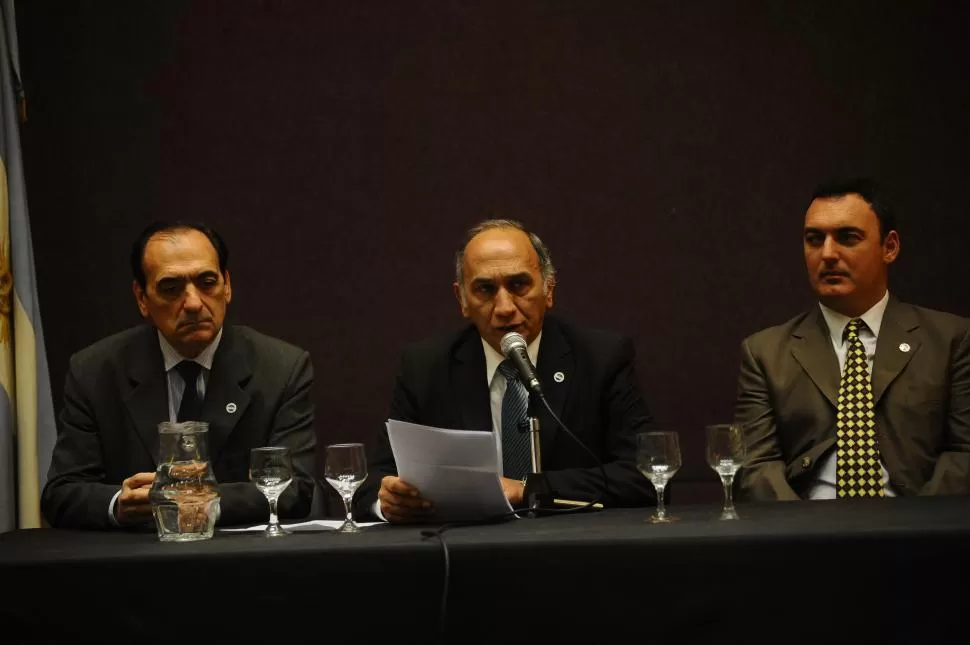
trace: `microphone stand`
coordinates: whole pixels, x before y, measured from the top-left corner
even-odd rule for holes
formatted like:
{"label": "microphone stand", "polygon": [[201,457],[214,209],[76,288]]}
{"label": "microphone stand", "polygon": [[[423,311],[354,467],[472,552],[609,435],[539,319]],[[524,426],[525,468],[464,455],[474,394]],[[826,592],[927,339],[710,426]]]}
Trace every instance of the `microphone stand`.
{"label": "microphone stand", "polygon": [[532,468],[532,472],[527,474],[524,490],[524,497],[528,504],[529,510],[527,516],[533,519],[538,517],[541,508],[549,509],[553,507],[554,495],[546,475],[542,470],[538,412],[541,407],[538,394],[529,389],[528,415],[527,426],[524,430],[530,432],[530,441]]}

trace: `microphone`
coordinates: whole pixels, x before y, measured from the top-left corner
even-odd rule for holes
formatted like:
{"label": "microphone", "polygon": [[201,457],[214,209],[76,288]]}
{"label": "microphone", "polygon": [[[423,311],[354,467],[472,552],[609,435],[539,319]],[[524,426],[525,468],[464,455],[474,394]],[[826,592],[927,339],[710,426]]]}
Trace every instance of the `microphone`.
{"label": "microphone", "polygon": [[528,389],[540,397],[543,397],[539,379],[528,355],[526,342],[523,336],[516,332],[509,332],[502,337],[500,344],[502,354],[513,362],[517,369],[521,379]]}

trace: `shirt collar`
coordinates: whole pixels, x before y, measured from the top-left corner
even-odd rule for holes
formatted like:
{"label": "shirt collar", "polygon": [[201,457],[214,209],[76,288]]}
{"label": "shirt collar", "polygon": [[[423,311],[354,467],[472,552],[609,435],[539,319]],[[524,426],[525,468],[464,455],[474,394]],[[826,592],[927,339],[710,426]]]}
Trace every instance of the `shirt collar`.
{"label": "shirt collar", "polygon": [[174,368],[177,364],[184,360],[191,360],[198,363],[207,370],[210,371],[215,353],[221,340],[223,331],[221,328],[214,340],[196,357],[192,359],[188,359],[182,356],[164,337],[161,332],[157,332],[161,350],[163,355],[165,371],[167,372]]}
{"label": "shirt collar", "polygon": [[[843,343],[843,336],[845,327],[853,319],[819,303],[821,311],[829,329],[831,337],[836,346],[840,347]],[[860,316],[874,336],[878,338],[882,320],[888,303],[889,295],[888,290],[881,299],[867,311]]]}
{"label": "shirt collar", "polygon": [[[485,354],[487,383],[491,388],[491,384],[499,365],[505,360],[505,357],[490,345],[482,338],[482,342]],[[537,358],[542,334],[541,330],[533,341],[527,346],[527,353],[534,367],[537,363]]]}

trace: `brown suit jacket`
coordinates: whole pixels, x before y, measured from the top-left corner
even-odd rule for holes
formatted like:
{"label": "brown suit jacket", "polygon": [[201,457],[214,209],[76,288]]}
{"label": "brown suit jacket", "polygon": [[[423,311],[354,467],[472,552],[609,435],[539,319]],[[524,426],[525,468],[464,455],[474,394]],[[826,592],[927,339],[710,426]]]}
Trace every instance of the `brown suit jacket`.
{"label": "brown suit jacket", "polygon": [[[901,495],[970,493],[970,319],[906,304],[890,297],[879,332],[872,376],[876,429],[881,455],[894,490]],[[734,420],[744,424],[748,453],[741,475],[741,495],[755,500],[799,500],[813,479],[812,473],[822,457],[835,445],[836,406],[840,380],[839,365],[824,318],[818,306],[786,323],[760,331],[744,340]]]}

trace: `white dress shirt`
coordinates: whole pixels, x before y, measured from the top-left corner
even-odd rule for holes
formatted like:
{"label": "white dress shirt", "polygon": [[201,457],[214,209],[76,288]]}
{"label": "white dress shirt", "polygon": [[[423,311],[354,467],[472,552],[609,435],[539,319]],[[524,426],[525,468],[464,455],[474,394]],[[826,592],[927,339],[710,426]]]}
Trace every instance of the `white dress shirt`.
{"label": "white dress shirt", "polygon": [[[881,300],[859,317],[865,322],[866,328],[860,330],[858,335],[865,349],[870,379],[872,373],[879,332],[889,297],[888,290]],[[837,475],[837,448],[833,448],[816,471],[817,475],[807,492],[810,499],[835,499],[837,495],[836,483]],[[852,319],[819,303],[820,308],[829,330],[833,346],[839,362],[840,374],[844,372],[849,343],[843,337],[845,328]],[[880,462],[884,492],[886,496],[896,496],[889,484],[888,475],[884,463]]]}
{"label": "white dress shirt", "polygon": [[[184,360],[193,360],[202,366],[196,384],[200,399],[204,399],[205,395],[207,382],[215,353],[221,340],[222,330],[221,328],[216,337],[197,357],[190,359],[183,357],[164,337],[159,331],[157,333],[166,373],[168,396],[168,420],[172,422],[176,421],[178,412],[185,389],[185,384],[181,376],[174,367]],[[109,501],[108,513],[111,523],[115,526],[120,526],[114,512],[116,500],[121,493],[121,487]]]}

